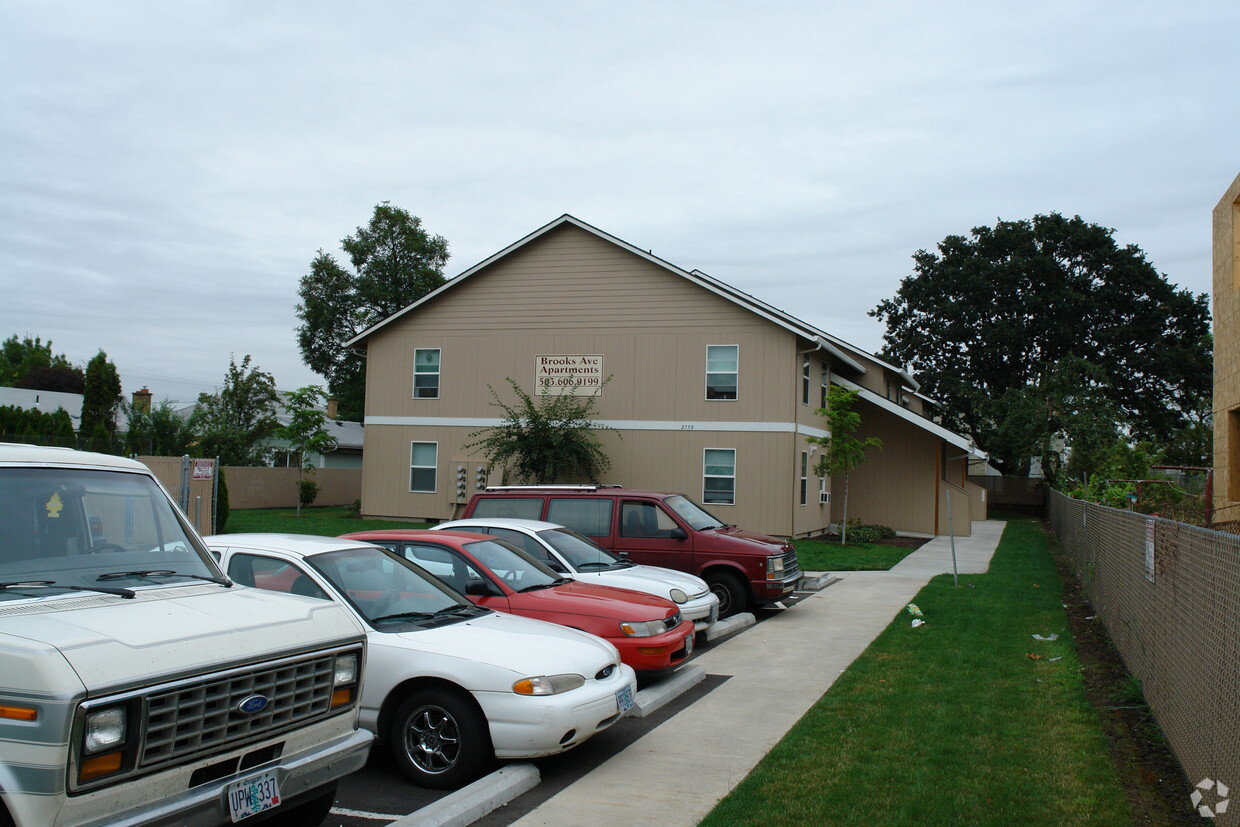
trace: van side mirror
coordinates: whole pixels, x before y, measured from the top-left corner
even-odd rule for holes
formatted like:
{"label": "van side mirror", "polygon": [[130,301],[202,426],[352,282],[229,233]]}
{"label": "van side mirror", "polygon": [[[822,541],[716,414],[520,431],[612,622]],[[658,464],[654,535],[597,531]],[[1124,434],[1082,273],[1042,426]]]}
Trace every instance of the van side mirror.
{"label": "van side mirror", "polygon": [[677,527],[670,530],[668,536],[672,539],[678,541],[685,541],[688,537],[687,533],[681,528]]}
{"label": "van side mirror", "polygon": [[502,596],[502,593],[489,581],[485,579],[476,579],[471,581],[466,585],[465,594],[468,596],[478,596],[482,597],[493,596]]}

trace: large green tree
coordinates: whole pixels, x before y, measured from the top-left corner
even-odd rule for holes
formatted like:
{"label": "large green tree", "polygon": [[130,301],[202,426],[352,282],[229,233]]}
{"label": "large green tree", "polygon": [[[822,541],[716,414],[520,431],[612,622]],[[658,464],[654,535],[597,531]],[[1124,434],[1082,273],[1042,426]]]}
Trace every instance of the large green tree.
{"label": "large green tree", "polygon": [[86,370],[79,433],[85,447],[95,450],[108,452],[114,449],[111,442],[116,432],[116,418],[122,404],[122,386],[117,367],[109,361],[102,349],[88,364]]}
{"label": "large green tree", "polygon": [[85,378],[82,370],[71,363],[64,354],[53,354],[51,340],[44,344],[39,336],[31,339],[28,335],[20,339],[14,335],[0,343],[0,386],[82,394],[84,390]]}
{"label": "large green tree", "polygon": [[130,404],[125,405],[130,426],[126,437],[126,451],[135,454],[158,456],[181,456],[195,452],[201,414],[197,408],[185,415],[179,413],[167,399],[148,409]]}
{"label": "large green tree", "polygon": [[1104,398],[1110,407],[1080,406],[1074,429],[1083,434],[1085,409],[1110,419],[1125,439],[1165,444],[1191,426],[1211,392],[1212,362],[1208,296],[1175,288],[1135,245],[1118,246],[1110,229],[1054,213],[974,228],[968,237],[952,234],[939,243],[936,252],[921,250],[914,254],[914,273],[903,280],[894,298],[881,302],[871,314],[886,323],[884,355],[909,366],[926,393],[940,402],[943,422],[973,437],[1004,474],[1027,475],[1031,459],[1054,445],[1056,415],[1065,407],[1065,377],[1081,376],[1081,363],[1088,364],[1091,399]]}
{"label": "large green tree", "polygon": [[279,399],[272,374],[250,366],[251,356],[247,354],[239,366],[232,357],[223,386],[214,394],[201,393],[198,399],[200,437],[199,450],[203,457],[219,457],[221,465],[253,466],[263,465],[269,449],[265,441],[271,437],[279,426],[275,410]]}
{"label": "large green tree", "polygon": [[304,363],[327,380],[329,393],[337,398],[342,419],[360,421],[364,411],[364,358],[343,347],[345,343],[369,327],[416,301],[444,283],[443,269],[449,257],[447,240],[424,231],[420,218],[385,202],[376,205],[371,221],[340,242],[352,265],[352,272],[339,264],[333,255],[320,249],[300,283],[299,292],[297,340]]}

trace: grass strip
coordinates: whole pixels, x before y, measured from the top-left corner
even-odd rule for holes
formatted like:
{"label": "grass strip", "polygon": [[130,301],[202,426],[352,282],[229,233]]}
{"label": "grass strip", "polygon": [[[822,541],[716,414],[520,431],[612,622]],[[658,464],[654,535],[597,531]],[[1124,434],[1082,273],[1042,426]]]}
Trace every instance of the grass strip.
{"label": "grass strip", "polygon": [[427,528],[429,524],[397,521],[371,520],[362,520],[346,507],[315,507],[302,509],[299,518],[296,509],[243,509],[230,511],[224,533],[268,532],[332,536],[358,531],[386,529],[410,529]]}
{"label": "grass strip", "polygon": [[803,571],[830,572],[862,570],[888,570],[905,558],[914,548],[864,543],[851,543],[845,544],[809,539],[799,539],[792,541],[797,552],[798,562]]}
{"label": "grass strip", "polygon": [[[966,575],[955,588],[950,575],[936,577],[914,598],[927,624],[913,629],[909,614],[900,614],[739,786],[704,820],[703,825],[889,825],[966,823],[972,825],[1127,825],[1133,821],[1097,716],[1088,702],[1061,598],[1062,591],[1045,535],[1034,522],[1009,522],[987,575]],[[1053,643],[1032,638],[1053,633],[1060,635]]]}

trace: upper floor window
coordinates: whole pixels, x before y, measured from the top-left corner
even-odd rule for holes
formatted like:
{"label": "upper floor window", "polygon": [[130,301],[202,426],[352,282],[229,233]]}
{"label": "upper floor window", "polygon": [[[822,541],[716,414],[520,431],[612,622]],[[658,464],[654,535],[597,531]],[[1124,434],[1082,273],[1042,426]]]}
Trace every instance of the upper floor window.
{"label": "upper floor window", "polygon": [[804,359],[802,366],[802,404],[808,405],[810,402],[810,396],[811,376],[810,363],[808,359]]}
{"label": "upper floor window", "polygon": [[738,379],[739,345],[713,345],[707,347],[706,370],[706,399],[711,400],[734,400],[738,398]]}
{"label": "upper floor window", "polygon": [[432,399],[439,398],[440,378],[440,349],[436,348],[415,349],[414,360],[413,398],[426,399]]}
{"label": "upper floor window", "polygon": [[820,408],[827,408],[828,404],[829,389],[830,383],[830,369],[828,364],[824,362],[821,367],[821,397]]}
{"label": "upper floor window", "polygon": [[735,504],[736,451],[732,449],[705,449],[704,457],[703,503],[708,504]]}

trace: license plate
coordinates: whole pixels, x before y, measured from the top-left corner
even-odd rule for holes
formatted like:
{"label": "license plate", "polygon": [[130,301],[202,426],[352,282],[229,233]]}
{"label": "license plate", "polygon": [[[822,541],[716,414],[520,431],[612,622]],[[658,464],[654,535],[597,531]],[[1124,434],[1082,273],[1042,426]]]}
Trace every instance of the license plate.
{"label": "license plate", "polygon": [[627,685],[615,691],[619,714],[622,714],[634,706],[634,700],[632,687]]}
{"label": "license plate", "polygon": [[227,790],[231,820],[235,823],[256,814],[275,807],[282,803],[275,771],[268,771],[259,775],[230,784]]}
{"label": "license plate", "polygon": [[692,655],[695,641],[695,633],[691,632],[685,639],[685,646],[686,658]]}

